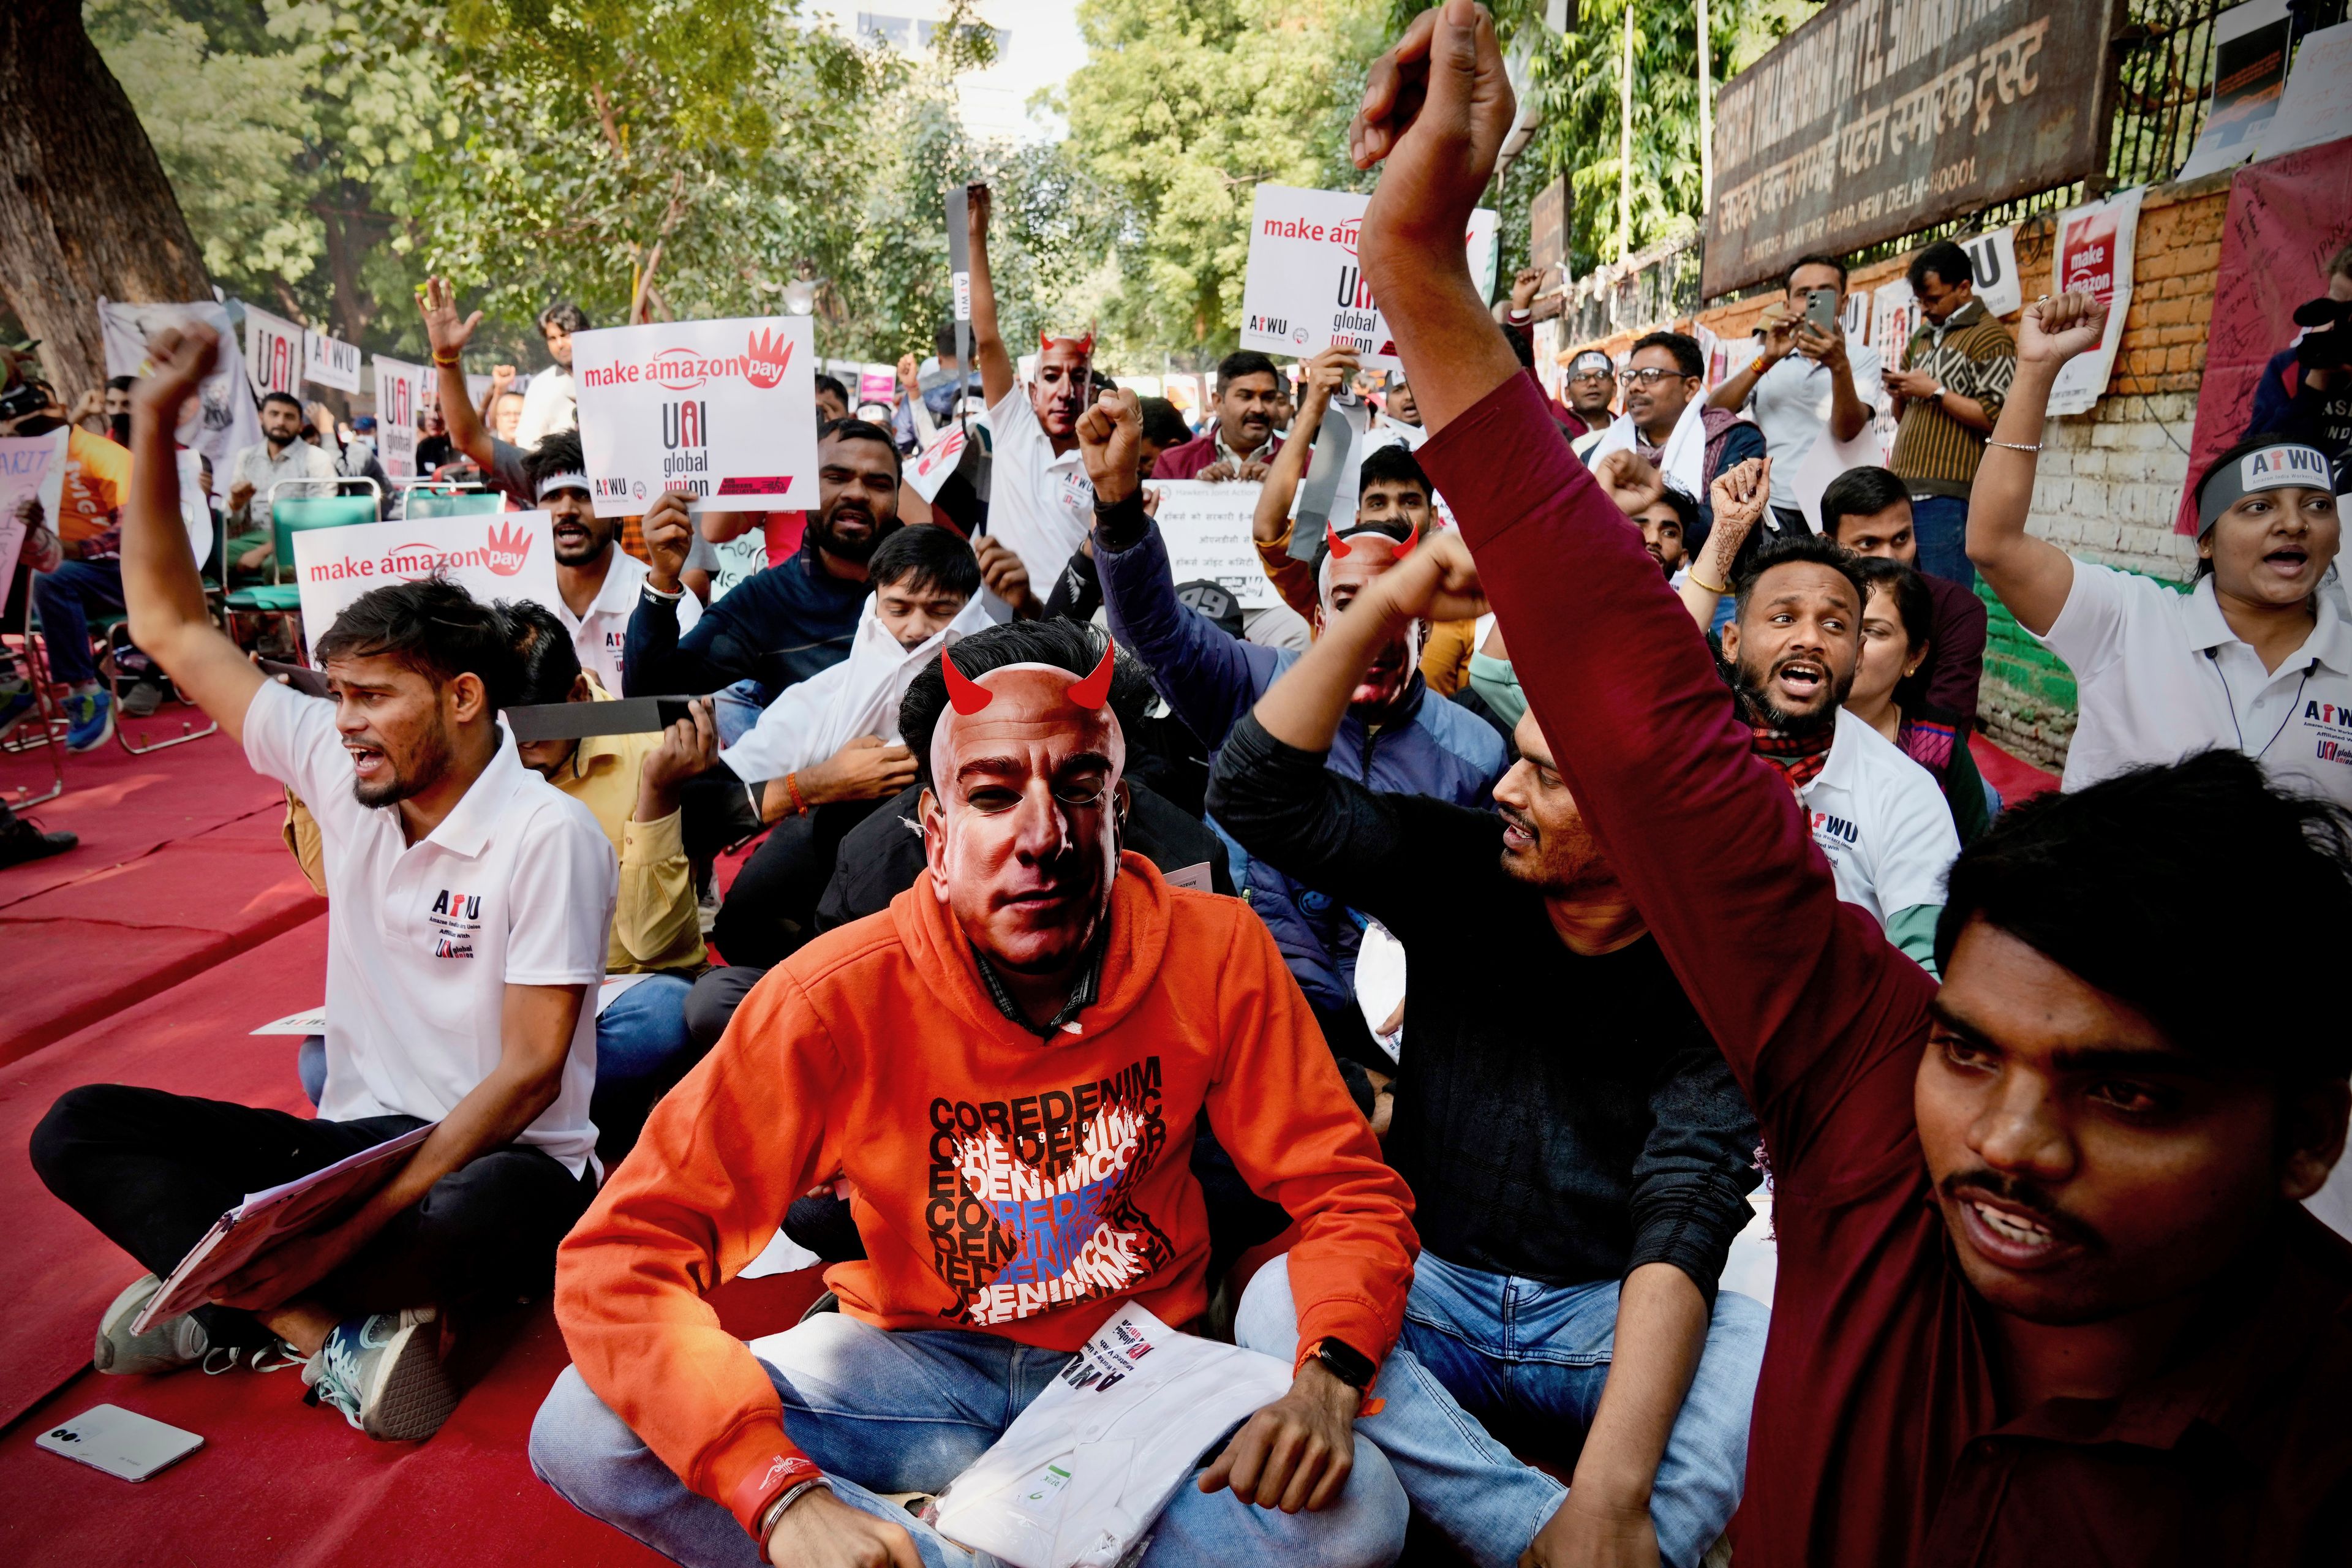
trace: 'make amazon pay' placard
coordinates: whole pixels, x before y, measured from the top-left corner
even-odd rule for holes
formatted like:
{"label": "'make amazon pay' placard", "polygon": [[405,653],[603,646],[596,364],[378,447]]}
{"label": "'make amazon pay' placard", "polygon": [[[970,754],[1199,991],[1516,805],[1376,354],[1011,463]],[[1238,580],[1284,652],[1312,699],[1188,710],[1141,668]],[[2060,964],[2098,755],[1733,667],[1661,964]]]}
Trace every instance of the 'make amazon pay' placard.
{"label": "'make amazon pay' placard", "polygon": [[561,609],[549,513],[537,511],[385,521],[299,531],[292,538],[306,642],[312,647],[352,601],[374,587],[439,574],[467,590],[478,602],[530,599],[551,609]]}
{"label": "'make amazon pay' placard", "polygon": [[[1362,277],[1357,256],[1358,233],[1370,197],[1364,195],[1261,184],[1255,189],[1239,346],[1305,359],[1337,342],[1355,352],[1367,369],[1399,366],[1391,333]],[[1473,278],[1490,294],[1494,278],[1497,218],[1493,210],[1475,210],[1465,237]]]}
{"label": "'make amazon pay' placard", "polygon": [[666,489],[690,493],[694,510],[753,511],[813,509],[814,503],[816,456],[813,323],[805,316],[660,323],[583,331],[572,339],[579,426],[596,516],[641,515]]}

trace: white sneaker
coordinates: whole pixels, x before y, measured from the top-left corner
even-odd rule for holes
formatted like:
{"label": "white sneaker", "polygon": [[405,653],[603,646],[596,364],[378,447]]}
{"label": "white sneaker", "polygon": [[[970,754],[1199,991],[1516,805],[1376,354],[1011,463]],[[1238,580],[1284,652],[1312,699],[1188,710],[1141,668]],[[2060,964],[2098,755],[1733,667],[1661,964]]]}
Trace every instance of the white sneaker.
{"label": "white sneaker", "polygon": [[320,1351],[303,1366],[302,1378],[319,1400],[341,1411],[351,1425],[378,1440],[421,1441],[434,1434],[455,1408],[460,1395],[439,1363],[434,1309],[425,1307],[348,1320],[332,1329]]}
{"label": "white sneaker", "polygon": [[102,1315],[96,1337],[92,1365],[103,1374],[131,1374],[170,1372],[203,1361],[209,1347],[207,1332],[190,1314],[181,1314],[158,1322],[143,1334],[132,1335],[130,1325],[161,1288],[162,1279],[151,1272],[121,1291]]}

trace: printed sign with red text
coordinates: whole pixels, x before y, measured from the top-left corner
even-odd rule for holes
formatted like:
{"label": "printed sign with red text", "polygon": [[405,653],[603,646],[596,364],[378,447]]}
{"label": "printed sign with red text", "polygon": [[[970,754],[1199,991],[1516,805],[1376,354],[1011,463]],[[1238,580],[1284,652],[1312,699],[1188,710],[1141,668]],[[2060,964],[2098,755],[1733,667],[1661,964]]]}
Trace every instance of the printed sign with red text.
{"label": "printed sign with red text", "polygon": [[292,535],[306,640],[313,647],[344,607],[371,588],[441,574],[483,602],[530,599],[553,609],[560,607],[549,513],[534,511],[399,521],[299,531]]}
{"label": "printed sign with red text", "polygon": [[[1362,277],[1357,256],[1357,237],[1369,195],[1261,184],[1255,190],[1239,346],[1298,358],[1309,357],[1336,342],[1354,350],[1367,368],[1392,368],[1399,365],[1391,333]],[[1465,237],[1473,278],[1493,282],[1497,215],[1481,208],[1474,213]]]}
{"label": "printed sign with red text", "polygon": [[694,510],[763,512],[814,505],[816,470],[814,328],[805,316],[660,323],[584,331],[572,339],[579,425],[597,516],[641,515],[667,489],[694,495]]}
{"label": "printed sign with red text", "polygon": [[2053,293],[2080,290],[2093,293],[2108,310],[2101,344],[2062,366],[2053,384],[2048,411],[2054,416],[2088,413],[2106,390],[2130,304],[2137,224],[2145,187],[2132,187],[2105,201],[2061,213],[2053,258]]}

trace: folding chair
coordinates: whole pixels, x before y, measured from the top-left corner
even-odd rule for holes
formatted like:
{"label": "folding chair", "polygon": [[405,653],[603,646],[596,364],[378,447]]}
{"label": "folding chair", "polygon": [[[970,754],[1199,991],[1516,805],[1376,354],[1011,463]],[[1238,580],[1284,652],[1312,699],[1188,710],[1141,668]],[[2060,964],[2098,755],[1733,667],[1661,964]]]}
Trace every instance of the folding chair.
{"label": "folding chair", "polygon": [[62,760],[69,721],[55,697],[45,654],[45,635],[34,629],[29,565],[19,563],[10,592],[0,595],[0,604],[21,601],[23,608],[20,623],[16,628],[17,651],[35,700],[35,710],[23,719],[0,744],[0,752],[20,755],[46,746],[52,763],[53,785],[37,796],[22,784],[9,805],[17,810],[51,801],[65,793],[66,784]]}
{"label": "folding chair", "polygon": [[[105,651],[101,660],[116,717],[115,736],[119,745],[130,754],[140,755],[207,736],[218,731],[217,721],[209,722],[204,730],[194,730],[191,720],[182,720],[182,733],[160,742],[149,742],[145,729],[140,731],[140,743],[133,745],[124,715],[122,674],[124,657],[135,647],[129,636],[127,612],[110,612],[89,616],[89,628],[104,640]],[[213,530],[213,545],[205,562],[199,563],[199,574],[208,613],[225,626],[222,582],[226,573],[226,529],[217,525]]]}
{"label": "folding chair", "polygon": [[444,485],[428,480],[404,488],[403,516],[411,520],[494,514],[503,510],[504,495],[483,485]]}
{"label": "folding chair", "polygon": [[[292,560],[292,534],[310,529],[344,526],[374,521],[379,519],[381,492],[372,479],[357,477],[329,479],[288,479],[273,485],[270,498],[273,548],[272,580],[269,584],[232,591],[226,595],[226,610],[256,616],[290,629],[299,619],[300,595]],[[335,487],[326,494],[291,495],[283,493],[290,488],[324,486]],[[289,637],[297,657],[302,645],[299,636]]]}

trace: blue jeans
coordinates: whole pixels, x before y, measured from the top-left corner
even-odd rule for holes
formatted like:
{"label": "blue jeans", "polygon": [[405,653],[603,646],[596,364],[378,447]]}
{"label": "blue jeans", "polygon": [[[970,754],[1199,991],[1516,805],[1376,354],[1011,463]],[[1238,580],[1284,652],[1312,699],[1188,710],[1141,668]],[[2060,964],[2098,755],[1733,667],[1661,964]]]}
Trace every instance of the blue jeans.
{"label": "blue jeans", "polygon": [[[883,1331],[836,1312],[806,1319],[772,1346],[775,1359],[762,1363],[782,1399],[786,1432],[822,1469],[837,1500],[907,1528],[928,1568],[956,1568],[994,1561],[965,1552],[877,1493],[938,1492],[983,1453],[1071,1358],[1061,1352],[1023,1346],[1002,1337],[961,1331]],[[564,1370],[534,1421],[529,1449],[535,1473],[575,1506],[683,1564],[751,1567],[760,1562],[759,1549],[728,1510],[686,1487],[587,1386],[574,1367]],[[1359,1436],[1351,1475],[1338,1500],[1322,1511],[1290,1515],[1241,1502],[1227,1489],[1206,1495],[1184,1483],[1158,1521],[1143,1563],[1152,1568],[1231,1568],[1234,1564],[1314,1563],[1325,1568],[1370,1568],[1393,1563],[1402,1550],[1407,1517],[1405,1495],[1379,1450]]]}
{"label": "blue jeans", "polygon": [[1917,569],[1973,590],[1977,574],[1965,551],[1969,500],[1941,496],[1913,496],[1911,500]]}
{"label": "blue jeans", "polygon": [[88,611],[93,606],[105,613],[124,608],[120,563],[115,559],[62,561],[55,572],[32,574],[31,589],[47,644],[48,663],[53,679],[77,685],[98,679],[91,657]]}
{"label": "blue jeans", "polygon": [[[1568,1288],[1469,1269],[1423,1252],[1417,1260],[1403,1330],[1374,1387],[1385,1408],[1357,1425],[1384,1452],[1416,1510],[1481,1568],[1511,1568],[1567,1496],[1562,1484],[1517,1459],[1482,1423],[1558,1424],[1572,1427],[1578,1442],[1593,1419],[1609,1371],[1620,1286],[1614,1280]],[[1663,1562],[1672,1568],[1693,1568],[1723,1531],[1740,1500],[1750,1415],[1769,1320],[1769,1310],[1747,1296],[1725,1290],[1717,1296],[1701,1362],[1674,1427],[1654,1486],[1651,1509]],[[1286,1259],[1276,1259],[1255,1276],[1236,1312],[1236,1342],[1282,1358],[1294,1354],[1297,1333]]]}
{"label": "blue jeans", "polygon": [[759,682],[745,679],[716,692],[713,698],[713,721],[722,748],[733,746],[753,727],[766,706]]}
{"label": "blue jeans", "polygon": [[[652,1105],[699,1058],[685,1023],[684,1005],[691,983],[676,974],[656,973],[625,991],[597,1019],[597,1070],[590,1113],[599,1131],[599,1146],[610,1164],[632,1146]],[[322,1098],[327,1068],[323,1036],[305,1037],[298,1050],[298,1072],[306,1094],[315,1108]]]}

